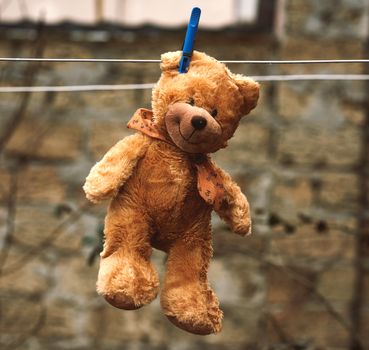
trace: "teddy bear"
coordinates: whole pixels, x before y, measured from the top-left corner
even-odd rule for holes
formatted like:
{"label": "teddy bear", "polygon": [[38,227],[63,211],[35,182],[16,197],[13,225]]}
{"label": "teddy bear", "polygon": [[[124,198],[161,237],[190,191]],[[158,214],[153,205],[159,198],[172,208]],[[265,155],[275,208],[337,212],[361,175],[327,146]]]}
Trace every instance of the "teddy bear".
{"label": "teddy bear", "polygon": [[259,84],[247,77],[232,73],[225,65],[203,53],[194,50],[188,72],[184,74],[178,72],[182,51],[165,53],[161,57],[161,76],[152,93],[152,110],[140,108],[134,115],[127,126],[136,132],[117,142],[91,170],[83,187],[88,199],[95,202],[112,197],[105,220],[104,242],[97,282],[97,291],[112,305],[118,308],[129,310],[137,309],[153,301],[159,292],[158,274],[150,261],[153,247],[167,253],[166,270],[160,293],[161,307],[170,321],[180,328],[192,333],[204,335],[219,332],[222,327],[223,314],[216,296],[209,284],[207,274],[212,253],[211,214],[213,210],[226,222],[235,233],[244,236],[251,232],[251,221],[248,201],[237,184],[208,155],[227,146],[227,142],[233,135],[241,119],[256,106],[259,95]]}

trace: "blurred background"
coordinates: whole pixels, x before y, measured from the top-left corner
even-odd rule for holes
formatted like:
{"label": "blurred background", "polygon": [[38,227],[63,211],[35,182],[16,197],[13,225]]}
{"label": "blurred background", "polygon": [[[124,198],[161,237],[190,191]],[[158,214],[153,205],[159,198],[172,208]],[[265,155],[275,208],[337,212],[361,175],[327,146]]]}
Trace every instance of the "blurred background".
{"label": "blurred background", "polygon": [[[234,177],[248,197],[252,208],[253,235],[246,238],[236,236],[215,216],[213,221],[215,253],[210,270],[210,280],[219,297],[225,315],[223,331],[217,335],[203,337],[186,333],[173,326],[162,314],[158,300],[138,311],[122,311],[109,306],[95,291],[99,252],[102,244],[102,226],[107,203],[93,206],[87,203],[81,187],[91,167],[114,143],[131,133],[124,126],[138,107],[150,107],[151,90],[70,92],[0,93],[0,349],[7,349],[285,349],[369,349],[369,86],[367,81],[323,81],[261,82],[261,100],[256,110],[243,120],[228,148],[215,154],[216,161]],[[191,8],[198,5],[203,11],[195,48],[220,60],[349,59],[369,57],[369,0],[201,0],[197,1],[101,0],[1,0],[0,5],[0,57],[111,58],[159,59],[161,53],[181,49]],[[0,86],[47,86],[155,83],[160,75],[159,64],[31,62],[0,62]],[[364,64],[294,65],[269,65],[231,64],[232,71],[252,76],[329,73],[340,74],[368,74],[369,66]],[[163,277],[165,255],[155,250],[153,260]]]}

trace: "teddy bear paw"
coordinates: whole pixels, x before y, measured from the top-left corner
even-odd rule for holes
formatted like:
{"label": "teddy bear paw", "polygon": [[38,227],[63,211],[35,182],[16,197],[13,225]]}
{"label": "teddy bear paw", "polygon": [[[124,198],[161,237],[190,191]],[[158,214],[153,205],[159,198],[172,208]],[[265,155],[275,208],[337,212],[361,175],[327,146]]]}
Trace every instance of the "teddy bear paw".
{"label": "teddy bear paw", "polygon": [[93,203],[97,203],[110,197],[112,197],[117,193],[116,189],[112,188],[106,188],[102,189],[92,185],[90,183],[86,182],[83,188],[85,192],[86,198]]}
{"label": "teddy bear paw", "polygon": [[233,227],[233,231],[237,234],[241,236],[246,236],[251,234],[251,225],[249,224],[247,225],[238,225]]}
{"label": "teddy bear paw", "polygon": [[[220,332],[222,325],[222,320],[223,314],[219,307],[219,303],[214,293],[210,290],[205,290],[200,293],[192,290],[192,293],[185,291],[181,288],[176,288],[176,290],[168,291],[162,296],[161,303],[167,317],[172,323],[178,327],[191,333],[202,335],[206,335]],[[191,290],[192,288],[187,289]]]}
{"label": "teddy bear paw", "polygon": [[134,310],[139,308],[143,306],[143,303],[138,303],[131,297],[123,292],[122,292],[110,295],[104,295],[105,300],[110,304],[115,307],[120,309],[129,310]]}
{"label": "teddy bear paw", "polygon": [[231,227],[233,232],[242,236],[246,236],[251,234],[251,221],[249,217],[246,217],[241,220],[237,220],[237,221],[232,223]]}
{"label": "teddy bear paw", "polygon": [[113,306],[121,309],[130,310],[134,310],[148,304],[155,299],[158,293],[159,282],[156,280],[150,280],[139,278],[129,282],[120,284],[120,288],[113,291],[106,291],[102,290],[101,286],[98,286],[98,292],[103,295],[106,301]]}
{"label": "teddy bear paw", "polygon": [[215,322],[210,319],[198,321],[199,316],[189,319],[184,320],[177,317],[173,316],[166,315],[169,320],[176,326],[179,328],[191,333],[201,335],[207,335],[220,332],[221,328],[221,322]]}
{"label": "teddy bear paw", "polygon": [[109,269],[109,258],[101,260],[99,275],[97,283],[97,290],[99,294],[103,295],[107,302],[120,309],[131,310],[137,309],[149,303],[156,298],[157,294],[158,294],[159,284],[158,276],[151,264],[147,264],[139,266],[132,264],[130,264],[126,261],[120,261],[120,265],[113,270]]}

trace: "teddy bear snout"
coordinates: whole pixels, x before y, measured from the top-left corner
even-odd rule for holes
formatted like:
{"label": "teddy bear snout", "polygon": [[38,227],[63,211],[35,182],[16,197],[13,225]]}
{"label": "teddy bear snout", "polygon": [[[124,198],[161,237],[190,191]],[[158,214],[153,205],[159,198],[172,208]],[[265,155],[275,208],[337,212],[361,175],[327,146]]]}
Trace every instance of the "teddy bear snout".
{"label": "teddy bear snout", "polygon": [[195,130],[201,130],[205,128],[207,124],[207,122],[205,118],[201,116],[194,116],[193,118],[192,116],[191,123]]}
{"label": "teddy bear snout", "polygon": [[169,106],[168,111],[165,117],[165,121],[168,133],[173,142],[181,149],[187,152],[194,153],[206,153],[213,152],[220,148],[220,144],[222,131],[219,124],[210,114],[206,109],[195,106],[182,102],[178,102]]}

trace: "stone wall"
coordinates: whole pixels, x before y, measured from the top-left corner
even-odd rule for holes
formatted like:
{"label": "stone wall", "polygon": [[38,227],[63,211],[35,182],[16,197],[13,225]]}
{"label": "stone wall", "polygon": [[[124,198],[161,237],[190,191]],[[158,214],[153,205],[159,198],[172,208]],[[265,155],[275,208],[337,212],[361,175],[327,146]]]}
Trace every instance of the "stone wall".
{"label": "stone wall", "polygon": [[[114,309],[95,294],[95,286],[98,264],[96,254],[101,248],[101,225],[107,204],[88,206],[81,187],[90,168],[116,141],[129,134],[125,125],[137,107],[150,107],[150,91],[125,91],[62,93],[2,94],[0,100],[0,138],[13,120],[19,121],[1,153],[0,174],[0,347],[6,349],[355,349],[369,347],[369,296],[368,250],[364,247],[367,228],[369,187],[368,182],[368,86],[365,82],[305,81],[284,83],[263,83],[260,105],[241,124],[229,147],[214,157],[221,166],[232,174],[247,195],[252,206],[253,236],[241,238],[231,233],[217,217],[213,219],[215,252],[210,271],[210,280],[219,297],[225,316],[223,331],[217,335],[202,337],[188,334],[172,326],[162,314],[158,300],[139,310],[131,312]],[[276,59],[353,58],[368,57],[368,2],[364,0],[320,1],[287,0],[281,3],[278,15],[285,19],[279,36],[236,32],[199,32],[196,48],[220,59]],[[70,31],[48,30],[43,33],[43,56],[48,57],[77,57],[158,58],[161,53],[179,49],[183,39],[183,31],[140,30],[136,31]],[[1,85],[25,85],[35,72],[35,85],[113,84],[155,82],[161,74],[158,65],[71,63],[46,63],[35,69],[24,63],[0,63]],[[233,71],[250,75],[304,73],[363,73],[366,67],[358,65],[230,66]],[[13,29],[0,33],[0,56],[31,56],[36,45],[31,31],[18,31]],[[155,251],[153,259],[162,277],[164,270],[165,254]]]}

